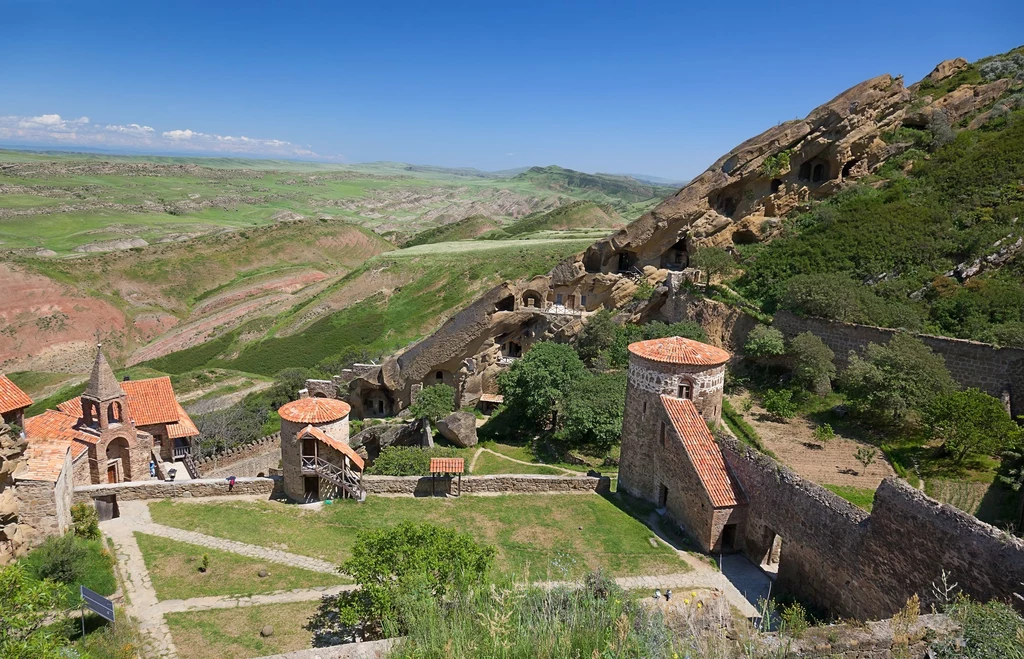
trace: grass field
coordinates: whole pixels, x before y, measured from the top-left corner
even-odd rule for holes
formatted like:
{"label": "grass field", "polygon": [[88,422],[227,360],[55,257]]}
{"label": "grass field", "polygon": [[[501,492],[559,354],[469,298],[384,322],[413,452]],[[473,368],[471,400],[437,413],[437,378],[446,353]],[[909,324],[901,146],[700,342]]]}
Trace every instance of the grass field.
{"label": "grass field", "polygon": [[402,521],[427,522],[451,525],[497,547],[496,570],[540,580],[574,577],[599,567],[616,576],[685,572],[689,567],[668,546],[650,544],[651,531],[617,506],[616,496],[578,495],[557,495],[476,497],[468,496],[456,499],[370,497],[363,505],[342,501],[317,511],[302,510],[276,502],[184,504],[165,501],[149,505],[155,522],[263,546],[269,546],[338,563],[345,560],[360,530],[392,526]]}
{"label": "grass field", "polygon": [[558,475],[564,473],[562,470],[544,465],[527,465],[512,461],[485,451],[480,454],[473,466],[473,475],[520,474]]}
{"label": "grass field", "polygon": [[[85,549],[85,558],[82,564],[84,568],[83,576],[80,583],[66,584],[67,597],[69,602],[77,602],[79,598],[78,586],[83,585],[104,596],[108,596],[114,593],[117,588],[117,582],[114,572],[114,556],[109,550],[105,548],[101,540],[86,540],[79,538],[74,541]],[[43,557],[41,550],[37,548],[25,556],[22,560],[30,574],[39,577],[39,571]]]}
{"label": "grass field", "polygon": [[872,510],[875,491],[873,490],[848,486],[826,484],[822,486],[857,506],[869,512]]}
{"label": "grass field", "polygon": [[[291,652],[311,647],[312,634],[302,627],[318,607],[319,601],[244,607],[221,610],[170,613],[165,616],[180,659],[224,659],[230,657],[258,657]],[[265,625],[271,625],[275,631],[271,637],[261,638],[260,631]]]}
{"label": "grass field", "polygon": [[[134,533],[143,555],[152,583],[159,599],[182,599],[220,595],[246,596],[259,593],[351,583],[339,575],[329,575],[249,558],[234,553],[201,547],[157,536]],[[209,567],[205,573],[199,570],[204,555],[209,556]],[[268,576],[262,578],[258,576],[259,570],[267,570]]]}

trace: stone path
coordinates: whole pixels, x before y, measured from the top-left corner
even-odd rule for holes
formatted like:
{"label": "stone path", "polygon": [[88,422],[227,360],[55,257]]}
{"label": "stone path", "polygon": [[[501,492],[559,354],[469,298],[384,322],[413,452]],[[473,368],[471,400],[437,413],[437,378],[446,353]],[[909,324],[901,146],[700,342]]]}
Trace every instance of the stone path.
{"label": "stone path", "polygon": [[[126,501],[119,504],[121,517],[101,523],[101,530],[115,542],[119,571],[123,578],[127,612],[137,621],[143,637],[143,656],[172,659],[178,655],[164,617],[168,613],[221,609],[318,600],[322,597],[354,589],[354,585],[320,587],[246,596],[218,596],[159,601],[154,590],[140,549],[134,537],[136,531],[239,554],[244,556],[332,575],[338,574],[335,565],[318,559],[161,525],[152,521],[147,501]],[[740,555],[725,556],[722,562],[722,572],[674,545],[658,528],[658,514],[652,513],[645,523],[660,542],[674,549],[681,560],[691,567],[690,572],[652,576],[617,577],[616,583],[626,590],[660,590],[714,589],[723,593],[729,603],[747,617],[757,617],[756,601],[760,597],[767,597],[771,582],[763,572]],[[542,587],[554,587],[564,582],[543,582]],[[481,448],[476,454],[490,450]]]}

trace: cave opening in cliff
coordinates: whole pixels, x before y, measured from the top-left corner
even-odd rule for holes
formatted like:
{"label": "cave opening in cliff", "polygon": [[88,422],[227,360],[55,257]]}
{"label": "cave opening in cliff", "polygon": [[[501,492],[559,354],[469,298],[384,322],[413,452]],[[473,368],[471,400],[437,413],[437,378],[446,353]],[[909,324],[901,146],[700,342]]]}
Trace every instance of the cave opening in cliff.
{"label": "cave opening in cliff", "polygon": [[799,169],[798,178],[803,181],[811,181],[812,165],[810,162],[805,162],[801,164]]}
{"label": "cave opening in cliff", "polygon": [[686,250],[685,239],[680,239],[662,255],[662,267],[671,270],[682,270],[689,266],[689,255]]}
{"label": "cave opening in cliff", "polygon": [[758,240],[757,234],[751,229],[741,229],[733,232],[732,239],[733,243],[738,245],[743,244],[743,245],[756,243]]}
{"label": "cave opening in cliff", "polygon": [[496,311],[513,311],[515,304],[515,299],[513,295],[509,295],[499,301],[495,306]]}
{"label": "cave opening in cliff", "polygon": [[775,178],[777,179],[772,179],[771,184],[771,193],[777,193],[781,189],[782,185],[782,180]]}
{"label": "cave opening in cliff", "polygon": [[618,254],[618,270],[620,273],[629,272],[634,268],[636,261],[636,253],[625,251]]}
{"label": "cave opening in cliff", "polygon": [[825,165],[822,163],[816,163],[813,168],[812,178],[812,182],[822,182],[827,179]]}
{"label": "cave opening in cliff", "polygon": [[842,178],[846,179],[849,177],[853,169],[859,161],[855,160],[851,160],[844,165],[842,172]]}
{"label": "cave opening in cliff", "polygon": [[602,264],[600,255],[596,250],[590,249],[585,255],[583,261],[584,268],[587,273],[600,273],[602,270]]}

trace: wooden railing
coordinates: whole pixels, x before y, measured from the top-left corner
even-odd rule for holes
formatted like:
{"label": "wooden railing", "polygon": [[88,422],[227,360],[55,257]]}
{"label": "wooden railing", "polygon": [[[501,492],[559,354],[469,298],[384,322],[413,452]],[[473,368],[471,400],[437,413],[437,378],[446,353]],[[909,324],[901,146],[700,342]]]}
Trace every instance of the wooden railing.
{"label": "wooden railing", "polygon": [[201,476],[199,468],[191,454],[187,452],[180,457],[191,478],[194,479],[199,479]]}
{"label": "wooden railing", "polygon": [[175,460],[182,458],[190,453],[190,446],[175,446],[172,450],[172,455]]}
{"label": "wooden railing", "polygon": [[365,494],[359,477],[353,470],[346,466],[340,467],[317,456],[301,456],[301,470],[303,474],[314,474],[334,485],[338,488],[343,498],[347,497],[361,501],[365,499]]}

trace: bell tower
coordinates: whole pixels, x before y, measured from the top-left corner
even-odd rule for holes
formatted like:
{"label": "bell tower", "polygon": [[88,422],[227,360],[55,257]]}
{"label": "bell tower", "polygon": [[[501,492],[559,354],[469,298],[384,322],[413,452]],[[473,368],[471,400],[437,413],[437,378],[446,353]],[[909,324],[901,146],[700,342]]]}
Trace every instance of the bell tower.
{"label": "bell tower", "polygon": [[89,427],[102,430],[114,425],[124,423],[127,409],[126,396],[102,352],[102,344],[97,344],[97,352],[88,384],[81,398],[84,423]]}

